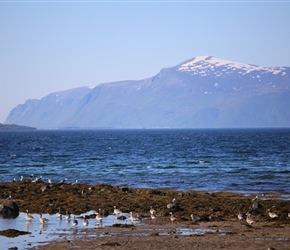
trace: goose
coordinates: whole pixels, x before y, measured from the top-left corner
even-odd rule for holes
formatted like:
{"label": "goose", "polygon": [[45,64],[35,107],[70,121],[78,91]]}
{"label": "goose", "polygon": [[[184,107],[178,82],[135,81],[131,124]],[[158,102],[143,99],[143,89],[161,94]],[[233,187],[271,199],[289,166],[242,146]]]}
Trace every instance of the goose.
{"label": "goose", "polygon": [[26,210],[26,216],[25,217],[27,221],[31,221],[35,218],[30,214],[28,212],[28,210]]}
{"label": "goose", "polygon": [[72,222],[73,226],[77,226],[78,224],[78,222],[75,216],[74,217],[74,218]]}
{"label": "goose", "polygon": [[42,217],[42,215],[40,212],[40,218],[39,219],[42,224],[48,223],[49,220],[46,218]]}

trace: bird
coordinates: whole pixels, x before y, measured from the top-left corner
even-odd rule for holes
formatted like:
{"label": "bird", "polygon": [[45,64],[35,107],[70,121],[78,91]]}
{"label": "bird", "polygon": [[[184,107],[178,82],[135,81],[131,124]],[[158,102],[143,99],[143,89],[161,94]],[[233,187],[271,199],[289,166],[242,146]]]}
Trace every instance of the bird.
{"label": "bird", "polygon": [[28,212],[28,210],[26,210],[26,216],[25,217],[27,221],[31,221],[35,218],[30,214]]}
{"label": "bird", "polygon": [[86,220],[86,216],[83,216],[83,224],[84,226],[88,226],[89,222],[87,218]]}
{"label": "bird", "polygon": [[122,213],[121,210],[116,208],[116,206],[114,206],[114,209],[113,214],[117,215],[121,213]]}
{"label": "bird", "polygon": [[133,215],[133,213],[131,210],[130,215],[130,220],[133,222],[138,222],[139,220],[138,216]]}
{"label": "bird", "polygon": [[151,206],[150,210],[149,210],[151,218],[152,219],[156,219],[157,215],[156,210]]}
{"label": "bird", "polygon": [[259,197],[258,196],[257,194],[252,200],[253,201],[257,201]]}
{"label": "bird", "polygon": [[78,224],[78,222],[75,216],[74,215],[74,220],[73,218],[72,224],[73,226],[77,226]]}
{"label": "bird", "polygon": [[59,206],[59,212],[57,214],[58,219],[61,220],[62,218],[61,210]]}
{"label": "bird", "polygon": [[150,214],[151,219],[153,220],[157,218],[157,214],[153,213],[154,214]]}
{"label": "bird", "polygon": [[175,222],[176,222],[176,218],[172,212],[170,212],[170,219],[172,223]]}
{"label": "bird", "polygon": [[76,181],[70,184],[72,185],[74,185],[78,184],[78,180],[74,180]]}
{"label": "bird", "polygon": [[96,218],[98,221],[102,221],[103,218],[101,214],[97,212],[96,213]]}
{"label": "bird", "polygon": [[42,224],[48,223],[49,220],[46,218],[42,217],[42,215],[40,212],[40,218],[39,219]]}
{"label": "bird", "polygon": [[149,213],[150,211],[150,214],[156,214],[156,211],[151,205],[150,209]]}
{"label": "bird", "polygon": [[246,220],[246,222],[250,225],[254,224],[255,222],[251,214],[249,213],[245,214],[247,215]]}
{"label": "bird", "polygon": [[244,220],[244,214],[240,213],[242,212],[240,210],[237,216],[240,221],[243,220]]}
{"label": "bird", "polygon": [[61,180],[60,181],[61,184],[66,182],[67,180],[67,178],[65,178]]}
{"label": "bird", "polygon": [[270,211],[270,209],[267,210],[269,216],[271,216],[269,217],[273,219],[278,217],[279,216],[275,213]]}
{"label": "bird", "polygon": [[201,217],[197,215],[192,213],[190,216],[192,220],[194,223],[201,220]]}
{"label": "bird", "polygon": [[66,216],[65,214],[66,220],[70,220],[70,214],[67,210],[66,212]]}

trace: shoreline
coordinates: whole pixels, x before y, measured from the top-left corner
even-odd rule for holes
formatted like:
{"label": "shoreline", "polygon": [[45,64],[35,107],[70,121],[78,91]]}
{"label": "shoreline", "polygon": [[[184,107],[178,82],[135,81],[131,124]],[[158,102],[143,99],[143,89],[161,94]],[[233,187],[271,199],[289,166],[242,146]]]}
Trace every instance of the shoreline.
{"label": "shoreline", "polygon": [[[29,181],[21,182],[4,182],[0,183],[1,196],[2,200],[11,195],[13,200],[19,207],[19,212],[42,213],[55,214],[59,212],[59,208],[64,215],[65,211],[77,215],[90,211],[97,211],[101,208],[104,216],[112,215],[115,205],[125,213],[136,212],[142,224],[126,228],[121,228],[110,226],[99,229],[90,229],[87,233],[87,238],[80,229],[78,230],[76,239],[68,240],[64,237],[45,244],[31,248],[47,250],[69,249],[80,247],[87,249],[137,249],[141,247],[145,249],[173,249],[181,245],[183,249],[268,249],[264,246],[280,249],[289,249],[289,242],[290,219],[287,215],[290,211],[290,199],[280,199],[289,193],[267,193],[258,197],[258,201],[253,200],[256,195],[247,195],[230,192],[207,192],[190,190],[186,191],[180,191],[169,189],[151,189],[147,188],[139,189],[127,187],[117,187],[101,184],[90,185],[84,184],[62,184],[52,185],[42,182],[33,183]],[[245,213],[251,209],[256,223],[249,226],[245,221],[239,221],[236,215],[240,212]],[[182,235],[178,234],[178,228],[186,228],[191,230],[204,228],[214,230],[201,234],[188,233],[190,235]],[[156,210],[158,215],[156,220],[151,220],[149,211],[151,206]],[[279,218],[271,219],[267,212],[268,208],[277,214]],[[192,212],[202,218],[195,222],[189,217]],[[170,211],[177,217],[173,224],[170,219]],[[90,219],[92,224],[96,222],[95,216]],[[248,240],[252,243],[247,248],[245,243],[249,244]],[[255,202],[259,204],[254,206]]]}

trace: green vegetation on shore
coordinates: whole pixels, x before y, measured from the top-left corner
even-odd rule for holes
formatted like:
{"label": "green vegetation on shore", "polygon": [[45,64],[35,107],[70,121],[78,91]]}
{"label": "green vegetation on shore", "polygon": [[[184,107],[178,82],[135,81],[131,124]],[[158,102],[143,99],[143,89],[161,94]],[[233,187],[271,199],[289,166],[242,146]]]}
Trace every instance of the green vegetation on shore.
{"label": "green vegetation on shore", "polygon": [[36,130],[36,128],[34,127],[25,126],[21,125],[11,124],[4,124],[0,123],[0,130]]}

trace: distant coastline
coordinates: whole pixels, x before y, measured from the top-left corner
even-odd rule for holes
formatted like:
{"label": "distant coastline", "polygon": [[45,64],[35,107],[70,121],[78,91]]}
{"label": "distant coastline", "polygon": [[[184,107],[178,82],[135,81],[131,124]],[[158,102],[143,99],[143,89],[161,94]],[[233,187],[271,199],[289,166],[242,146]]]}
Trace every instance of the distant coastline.
{"label": "distant coastline", "polygon": [[34,127],[25,126],[21,125],[11,124],[4,124],[0,123],[0,131],[5,130],[36,130],[36,128]]}

